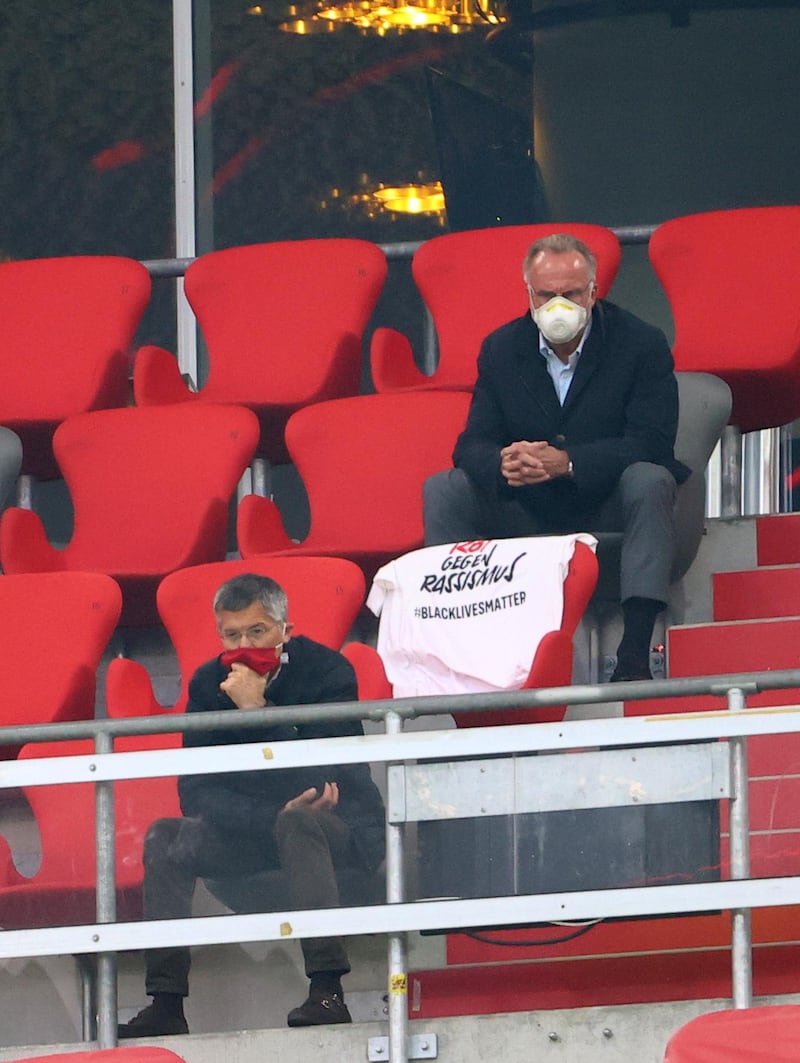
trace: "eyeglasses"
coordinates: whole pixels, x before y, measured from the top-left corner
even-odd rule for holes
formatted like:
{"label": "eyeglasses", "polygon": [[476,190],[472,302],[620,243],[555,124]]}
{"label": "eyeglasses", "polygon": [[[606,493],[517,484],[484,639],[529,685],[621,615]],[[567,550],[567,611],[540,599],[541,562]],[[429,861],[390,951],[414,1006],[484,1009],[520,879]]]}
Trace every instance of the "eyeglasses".
{"label": "eyeglasses", "polygon": [[584,286],[580,288],[576,288],[561,292],[537,290],[533,289],[530,285],[526,285],[530,298],[535,300],[541,304],[545,303],[556,297],[561,297],[573,302],[579,303],[584,294],[595,286],[595,281],[591,280]]}
{"label": "eyeglasses", "polygon": [[271,624],[260,623],[241,629],[225,628],[217,631],[223,643],[235,646],[241,643],[244,638],[251,644],[256,646],[268,637],[280,624],[276,621]]}

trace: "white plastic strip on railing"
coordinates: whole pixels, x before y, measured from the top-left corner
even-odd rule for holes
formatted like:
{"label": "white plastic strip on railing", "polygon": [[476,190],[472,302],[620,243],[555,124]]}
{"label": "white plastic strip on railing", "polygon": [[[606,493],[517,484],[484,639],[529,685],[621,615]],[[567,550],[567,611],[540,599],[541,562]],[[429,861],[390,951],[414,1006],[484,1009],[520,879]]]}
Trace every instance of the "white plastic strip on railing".
{"label": "white plastic strip on railing", "polygon": [[580,720],[529,725],[406,732],[388,736],[383,734],[274,743],[251,743],[225,746],[223,759],[218,748],[213,746],[33,759],[0,762],[0,788],[63,783],[107,781],[134,778],[153,778],[184,774],[205,774],[353,763],[376,763],[431,758],[445,759],[518,752],[553,751],[596,746],[646,745],[667,742],[785,733],[800,731],[800,705],[767,708],[626,718]]}
{"label": "white plastic strip on railing", "polygon": [[0,958],[95,953],[200,944],[209,945],[243,942],[440,930],[497,925],[527,925],[565,920],[649,916],[800,904],[800,876],[660,886],[650,886],[552,894],[538,894],[472,899],[432,900],[364,907],[196,917],[189,920],[161,920],[5,931],[0,934]]}

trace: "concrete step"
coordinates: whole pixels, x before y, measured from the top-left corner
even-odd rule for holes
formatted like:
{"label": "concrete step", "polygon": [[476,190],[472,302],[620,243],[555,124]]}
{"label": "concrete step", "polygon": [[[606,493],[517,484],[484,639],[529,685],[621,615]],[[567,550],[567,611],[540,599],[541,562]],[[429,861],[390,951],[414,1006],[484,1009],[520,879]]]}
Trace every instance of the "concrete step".
{"label": "concrete step", "polygon": [[713,617],[715,621],[731,621],[776,618],[800,617],[800,564],[765,566],[746,571],[717,572],[712,575],[713,595]]}
{"label": "concrete step", "polygon": [[790,513],[761,516],[756,519],[756,542],[757,562],[759,566],[771,565],[800,564],[800,514]]}
{"label": "concrete step", "polygon": [[[708,949],[698,946],[696,941],[689,949],[627,955],[602,955],[559,962],[543,959],[527,962],[517,959],[513,947],[505,948],[515,956],[491,965],[472,964],[411,973],[409,981],[421,1021],[428,1020],[428,1027],[433,1030],[442,1017],[457,1014],[488,1017],[499,1012],[533,1014],[545,1030],[556,1029],[553,1013],[582,1006],[580,1002],[590,996],[594,1008],[623,1007],[626,1001],[652,1006],[661,1001],[722,996],[730,993],[731,964],[729,946],[725,943]],[[800,948],[795,944],[770,944],[754,944],[753,957],[754,991],[758,996],[793,991],[796,965],[800,957]],[[690,918],[665,919],[667,933],[674,922],[678,936],[684,937],[684,929],[692,930]],[[532,1051],[516,1061],[546,1058]],[[560,1057],[566,1063],[579,1059],[571,1053]],[[612,1058],[599,1050],[593,1059]],[[485,1059],[511,1059],[498,1053]],[[633,1056],[636,1061],[662,1057]],[[633,927],[647,926],[639,921]]]}
{"label": "concrete step", "polygon": [[[672,678],[796,668],[800,659],[800,615],[720,620],[714,623],[676,626],[667,631],[668,676]],[[756,737],[750,741],[751,867],[755,876],[797,874],[800,867],[800,736],[780,735]],[[777,603],[768,607],[777,613],[780,604],[797,611],[798,605],[791,602],[791,587],[796,587],[796,603],[800,603],[800,566],[783,566],[737,573],[717,573],[714,577],[715,612],[724,617],[748,609],[758,614],[766,608],[773,592]],[[726,709],[726,699],[709,695],[679,699],[671,698],[625,704],[625,716]],[[761,693],[747,696],[748,708],[800,704],[800,690],[795,688]],[[727,806],[722,802],[722,831],[726,832]],[[727,856],[723,847],[723,866]]]}
{"label": "concrete step", "polygon": [[667,652],[668,674],[671,678],[796,668],[800,662],[800,615],[675,626],[667,631]]}
{"label": "concrete step", "polygon": [[[755,671],[792,669],[800,666],[800,616],[792,616],[674,626],[666,632],[667,676],[671,678],[718,675]],[[645,716],[667,713],[722,710],[728,707],[724,696],[700,695],[680,698],[664,698],[624,703],[624,716]],[[764,692],[748,696],[747,705],[753,707],[800,704],[800,688]]]}
{"label": "concrete step", "polygon": [[[440,1063],[483,1063],[487,1060],[521,1063],[540,1059],[576,1063],[661,1060],[668,1040],[679,1027],[698,1015],[730,1007],[730,984],[724,981],[725,960],[718,963],[720,972],[718,996],[700,999],[667,999],[651,1004],[601,1006],[548,1011],[508,1011],[465,1017],[459,1015],[420,1019],[409,1024],[409,1036],[426,1045],[424,1058],[435,1059]],[[155,1039],[147,1045],[168,1048],[189,1063],[218,1063],[221,1059],[240,1063],[261,1063],[273,1059],[288,1063],[365,1063],[371,1037],[388,1037],[387,1023],[374,1023],[366,1027],[357,1025],[277,1030],[259,1030]],[[86,1049],[85,1043],[62,1043],[0,1048],[0,1061]],[[773,979],[760,979],[759,985],[767,994],[758,1004],[786,1004],[800,1001],[796,995],[774,995]],[[388,1058],[386,1047],[370,1058]],[[532,982],[536,980],[528,969],[525,973]]]}

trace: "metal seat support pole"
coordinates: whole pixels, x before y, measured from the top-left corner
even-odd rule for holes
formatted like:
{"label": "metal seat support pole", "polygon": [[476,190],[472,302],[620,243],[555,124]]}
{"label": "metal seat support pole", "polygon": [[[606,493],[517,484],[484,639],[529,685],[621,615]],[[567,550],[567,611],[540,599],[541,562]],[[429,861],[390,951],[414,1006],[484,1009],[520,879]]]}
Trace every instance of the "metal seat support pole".
{"label": "metal seat support pole", "polygon": [[254,458],[251,464],[243,473],[237,488],[237,505],[247,495],[252,493],[267,498],[272,498],[272,468],[269,461],[263,458]]}
{"label": "metal seat support pole", "polygon": [[269,462],[266,458],[254,457],[251,467],[252,473],[252,485],[253,493],[260,496],[268,498],[272,498],[271,467]]}
{"label": "metal seat support pole", "polygon": [[720,443],[720,474],[721,480],[720,517],[739,517],[743,511],[742,486],[742,438],[739,429],[734,425],[727,425],[723,432]]}
{"label": "metal seat support pole", "polygon": [[779,440],[778,447],[779,453],[777,475],[777,491],[779,512],[787,513],[792,511],[792,493],[793,461],[792,447],[793,435],[792,424],[779,428]]}
{"label": "metal seat support pole", "polygon": [[[389,1026],[389,1063],[405,1063],[408,1057],[407,1038],[407,945],[405,932],[388,935],[388,1004]],[[387,903],[402,903],[404,899],[404,847],[403,824],[387,822],[386,885]],[[396,712],[388,712],[385,719],[386,734],[399,734],[402,730],[402,719]]]}
{"label": "metal seat support pole", "polygon": [[780,458],[781,454],[780,429],[772,428],[747,433],[743,440],[743,514],[750,515],[777,513],[781,508],[780,471]]}
{"label": "metal seat support pole", "polygon": [[17,480],[16,493],[16,505],[21,508],[31,510],[33,509],[33,476],[26,474],[20,474]]}
{"label": "metal seat support pole", "polygon": [[432,375],[435,371],[438,361],[438,339],[433,318],[429,310],[425,306],[424,311],[424,343],[420,367],[425,374]]}
{"label": "metal seat support pole", "polygon": [[786,477],[791,467],[791,432],[789,427],[748,432],[744,437],[735,425],[728,425],[724,430],[718,450],[709,466],[709,472],[718,470],[719,489],[712,491],[709,484],[708,500],[712,508],[706,515],[726,517],[786,512],[791,509],[791,494]]}

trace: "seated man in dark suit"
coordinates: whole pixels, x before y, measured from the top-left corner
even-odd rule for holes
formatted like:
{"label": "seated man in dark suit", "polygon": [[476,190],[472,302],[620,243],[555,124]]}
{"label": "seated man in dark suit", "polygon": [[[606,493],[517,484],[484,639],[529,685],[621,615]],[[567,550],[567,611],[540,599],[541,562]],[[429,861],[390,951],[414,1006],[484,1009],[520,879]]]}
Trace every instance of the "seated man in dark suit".
{"label": "seated man in dark suit", "polygon": [[[335,870],[350,867],[370,876],[383,860],[385,822],[382,800],[366,764],[185,776],[178,781],[183,818],[157,820],[145,839],[144,909],[147,919],[188,918],[197,877],[215,879],[281,868],[287,880],[293,909],[336,908],[340,902]],[[267,577],[249,574],[231,578],[217,592],[213,605],[224,652],[199,668],[190,682],[188,712],[246,712],[272,706],[294,706],[357,700],[356,678],[350,663],[340,654],[301,635],[292,639],[286,596],[280,586]],[[154,1002],[118,1030],[121,1038],[188,1033],[182,1002],[188,994],[189,948],[166,948],[146,951],[146,990]],[[288,1014],[290,1027],[351,1022],[340,980],[351,969],[342,939],[323,937],[301,941],[310,988],[307,1000]],[[257,724],[251,728],[186,732],[184,746],[265,743],[363,734],[359,720],[288,724]]]}
{"label": "seated man in dark suit", "polygon": [[670,349],[662,332],[609,302],[596,300],[596,259],[586,244],[562,233],[536,241],[523,262],[523,278],[528,291],[531,312],[499,328],[485,339],[478,359],[478,377],[467,422],[454,451],[454,469],[429,478],[424,489],[425,544],[583,531],[622,531],[621,588],[624,627],[613,680],[650,679],[649,654],[655,617],[665,607],[675,547],[674,507],[676,488],[691,472],[673,456],[678,414],[678,393]]}

